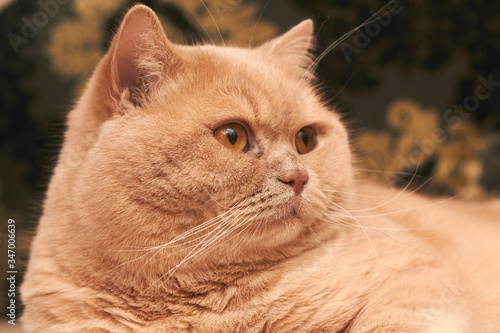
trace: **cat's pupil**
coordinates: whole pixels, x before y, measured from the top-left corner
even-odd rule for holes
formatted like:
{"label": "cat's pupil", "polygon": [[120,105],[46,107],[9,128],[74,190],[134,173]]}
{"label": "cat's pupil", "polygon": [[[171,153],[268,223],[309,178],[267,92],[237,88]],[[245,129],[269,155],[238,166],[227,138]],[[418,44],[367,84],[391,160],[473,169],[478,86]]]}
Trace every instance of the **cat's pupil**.
{"label": "cat's pupil", "polygon": [[307,131],[301,130],[300,133],[299,133],[302,139],[305,146],[307,146],[309,141],[308,134],[305,132]]}
{"label": "cat's pupil", "polygon": [[229,141],[233,146],[237,141],[238,137],[236,132],[233,128],[229,127],[226,131],[226,132],[227,137]]}

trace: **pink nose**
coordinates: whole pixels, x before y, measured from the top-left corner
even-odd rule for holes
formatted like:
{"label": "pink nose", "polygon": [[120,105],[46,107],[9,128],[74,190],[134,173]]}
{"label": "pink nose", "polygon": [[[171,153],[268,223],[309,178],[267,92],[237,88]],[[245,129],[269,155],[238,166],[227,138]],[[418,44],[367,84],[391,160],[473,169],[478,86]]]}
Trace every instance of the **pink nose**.
{"label": "pink nose", "polygon": [[282,182],[291,186],[297,196],[300,195],[304,187],[308,180],[308,175],[306,171],[302,170],[294,169],[296,170],[288,170],[283,173],[278,179]]}

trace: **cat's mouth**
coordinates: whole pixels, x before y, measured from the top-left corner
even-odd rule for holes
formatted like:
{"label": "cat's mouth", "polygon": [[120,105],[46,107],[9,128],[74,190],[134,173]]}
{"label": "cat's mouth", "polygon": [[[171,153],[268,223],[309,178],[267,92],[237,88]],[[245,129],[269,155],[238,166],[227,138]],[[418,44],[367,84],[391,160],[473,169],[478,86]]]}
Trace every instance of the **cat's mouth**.
{"label": "cat's mouth", "polygon": [[274,206],[270,209],[269,216],[266,220],[266,224],[273,224],[281,222],[296,221],[300,220],[302,215],[301,212],[303,209],[303,205],[300,198],[294,198],[279,205]]}
{"label": "cat's mouth", "polygon": [[258,223],[262,226],[265,225],[269,226],[278,224],[282,222],[292,222],[297,223],[306,214],[306,202],[303,197],[304,194],[298,195],[291,195],[287,192],[263,191],[262,190],[254,193],[234,206],[241,215],[246,217],[245,219],[253,220],[253,223]]}

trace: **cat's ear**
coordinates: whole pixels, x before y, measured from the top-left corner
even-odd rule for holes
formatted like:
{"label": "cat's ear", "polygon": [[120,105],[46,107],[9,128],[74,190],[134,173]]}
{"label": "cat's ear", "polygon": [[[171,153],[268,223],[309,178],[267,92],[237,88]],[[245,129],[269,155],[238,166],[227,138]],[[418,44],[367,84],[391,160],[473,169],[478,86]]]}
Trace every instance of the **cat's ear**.
{"label": "cat's ear", "polygon": [[135,105],[140,104],[142,99],[147,95],[148,91],[166,75],[172,74],[179,60],[174,51],[174,45],[167,39],[157,15],[149,8],[143,5],[136,5],[126,14],[111,44],[110,50],[111,70],[110,93],[119,109],[123,111]]}
{"label": "cat's ear", "polygon": [[310,51],[313,47],[313,36],[314,28],[312,19],[307,19],[292,28],[287,32],[267,42],[259,47],[258,49],[273,57],[293,71],[295,71],[302,76],[312,63],[312,57]]}

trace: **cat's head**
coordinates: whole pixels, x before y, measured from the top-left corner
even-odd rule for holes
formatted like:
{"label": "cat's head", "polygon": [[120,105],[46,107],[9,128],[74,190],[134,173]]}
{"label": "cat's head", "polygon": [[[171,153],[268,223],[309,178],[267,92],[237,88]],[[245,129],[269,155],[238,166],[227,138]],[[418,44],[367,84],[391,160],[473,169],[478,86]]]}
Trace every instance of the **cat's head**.
{"label": "cat's head", "polygon": [[[337,209],[352,180],[351,160],[347,133],[337,114],[326,107],[312,86],[310,70],[313,25],[310,20],[304,21],[283,35],[253,49],[209,45],[189,46],[175,45],[167,39],[155,14],[146,6],[136,6],[128,12],[106,55],[99,65],[76,109],[70,114],[67,134],[56,176],[64,180],[61,188],[72,202],[72,209],[80,221],[71,226],[81,241],[107,259],[141,266],[148,260],[157,267],[173,268],[185,258],[190,257],[179,269],[189,268],[198,259],[207,264],[214,255],[220,261],[225,255],[232,258],[242,251],[257,256],[273,253],[286,253],[285,247],[308,241],[311,230],[328,227],[326,215],[328,209]],[[80,162],[64,164],[65,158],[74,151],[79,151]],[[140,252],[161,245],[161,251]]]}

